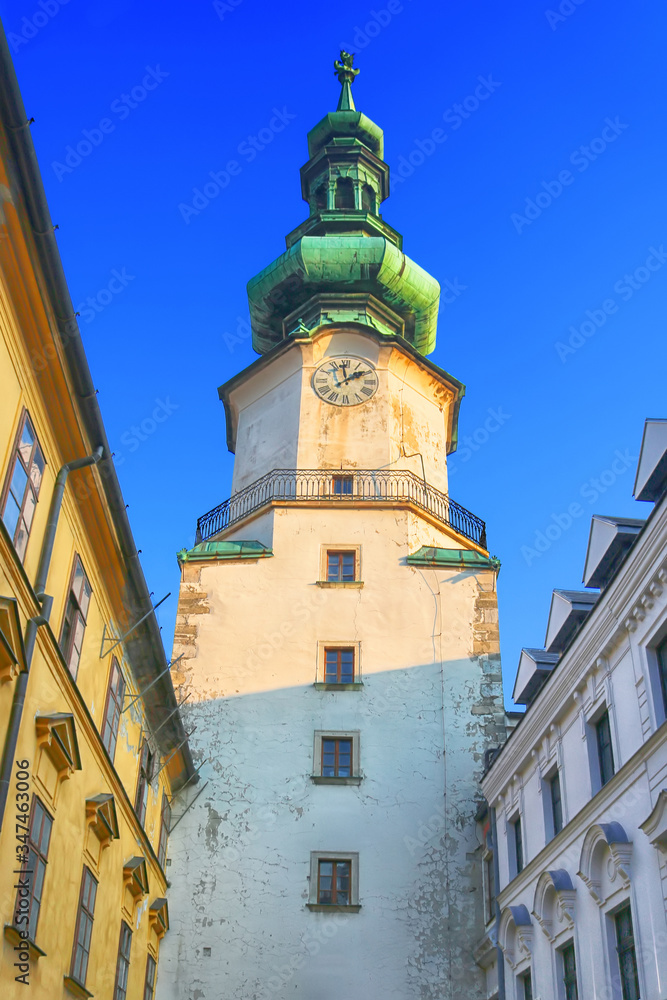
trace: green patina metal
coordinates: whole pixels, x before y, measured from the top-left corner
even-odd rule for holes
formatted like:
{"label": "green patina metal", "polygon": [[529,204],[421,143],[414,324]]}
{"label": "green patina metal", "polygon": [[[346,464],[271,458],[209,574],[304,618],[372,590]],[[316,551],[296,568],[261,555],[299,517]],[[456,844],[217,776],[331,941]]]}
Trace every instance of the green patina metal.
{"label": "green patina metal", "polygon": [[255,540],[244,540],[240,541],[210,541],[197,544],[191,550],[183,549],[176,554],[179,564],[195,561],[222,560],[256,559],[269,557],[273,556],[273,550]]}
{"label": "green patina metal", "polygon": [[468,571],[476,569],[492,569],[499,573],[501,564],[499,558],[486,556],[476,551],[422,546],[417,552],[407,556],[407,565],[448,567]]}
{"label": "green patina metal", "polygon": [[[315,296],[327,295],[327,323],[350,322],[350,295],[371,295],[396,316],[387,326],[373,324],[378,333],[395,336],[398,331],[423,356],[435,349],[440,287],[437,281],[402,252],[402,237],[384,222],[377,208],[389,193],[389,169],[384,160],[383,130],[355,108],[350,87],[358,72],[349,53],[343,51],[333,66],[342,88],[337,111],[327,114],[308,134],[309,160],[301,170],[303,198],[310,206],[310,218],[287,237],[288,250],[247,283],[254,350],[263,355],[297,330],[300,337],[320,327],[301,322]],[[358,322],[369,325],[362,317]]]}

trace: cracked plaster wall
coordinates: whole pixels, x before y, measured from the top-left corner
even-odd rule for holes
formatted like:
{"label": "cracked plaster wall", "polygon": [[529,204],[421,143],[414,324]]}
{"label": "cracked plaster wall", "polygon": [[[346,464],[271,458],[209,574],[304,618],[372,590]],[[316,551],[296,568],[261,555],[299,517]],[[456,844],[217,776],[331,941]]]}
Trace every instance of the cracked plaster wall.
{"label": "cracked plaster wall", "polygon": [[[256,561],[185,564],[173,656],[185,653],[174,680],[190,698],[185,727],[198,726],[191,742],[209,784],[169,839],[171,929],[161,948],[158,1000],[256,1000],[263,997],[367,1000],[368,995],[427,1000],[482,1000],[485,978],[472,959],[472,948],[483,932],[475,818],[484,749],[504,738],[494,574],[406,566],[405,557],[423,545],[454,546],[447,534],[407,510],[302,509],[275,509],[226,537],[259,538],[274,549],[275,557]],[[310,851],[359,851],[361,912],[335,915],[307,909]],[[361,730],[361,785],[328,787],[311,782],[315,730]],[[323,691],[314,689],[319,641],[361,642],[362,691]],[[363,589],[318,588],[322,546],[361,545]]]}

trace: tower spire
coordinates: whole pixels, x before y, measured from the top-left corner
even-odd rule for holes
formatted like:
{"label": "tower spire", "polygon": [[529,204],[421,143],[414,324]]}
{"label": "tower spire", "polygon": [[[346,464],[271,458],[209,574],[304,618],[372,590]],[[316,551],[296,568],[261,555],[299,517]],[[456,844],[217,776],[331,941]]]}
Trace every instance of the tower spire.
{"label": "tower spire", "polygon": [[359,69],[353,68],[354,55],[342,50],[340,52],[340,60],[335,60],[334,65],[335,72],[342,87],[337,109],[337,111],[356,111],[351,89],[351,86],[359,72]]}

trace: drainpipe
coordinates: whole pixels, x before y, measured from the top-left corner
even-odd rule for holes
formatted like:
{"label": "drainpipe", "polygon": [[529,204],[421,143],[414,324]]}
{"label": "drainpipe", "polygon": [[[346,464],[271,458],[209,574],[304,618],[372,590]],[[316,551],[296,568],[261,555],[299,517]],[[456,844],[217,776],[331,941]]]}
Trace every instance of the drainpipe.
{"label": "drainpipe", "polygon": [[493,845],[493,858],[494,880],[496,889],[494,902],[495,916],[496,948],[496,960],[498,984],[498,1000],[506,1000],[504,969],[504,954],[499,944],[499,932],[501,915],[498,900],[498,895],[500,891],[499,872],[499,859],[496,816],[495,807],[489,808]]}
{"label": "drainpipe", "polygon": [[84,458],[76,460],[62,466],[57,476],[41,550],[39,564],[34,588],[42,613],[30,619],[27,624],[24,644],[25,650],[25,667],[19,674],[14,693],[7,735],[5,741],[0,772],[0,832],[2,828],[5,809],[9,793],[14,758],[22,717],[29,674],[38,628],[48,623],[53,598],[44,593],[46,585],[63,497],[69,472],[99,463],[104,449],[99,445],[92,454]]}

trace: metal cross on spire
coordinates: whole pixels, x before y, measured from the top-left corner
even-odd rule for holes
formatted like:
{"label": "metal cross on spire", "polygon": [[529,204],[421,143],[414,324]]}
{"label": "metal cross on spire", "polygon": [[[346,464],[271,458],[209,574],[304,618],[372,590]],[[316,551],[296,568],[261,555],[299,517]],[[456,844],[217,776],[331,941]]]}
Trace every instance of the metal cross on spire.
{"label": "metal cross on spire", "polygon": [[360,70],[353,67],[354,54],[341,50],[340,55],[340,60],[335,60],[334,65],[335,72],[342,87],[341,93],[336,111],[356,110],[351,90],[351,86]]}

